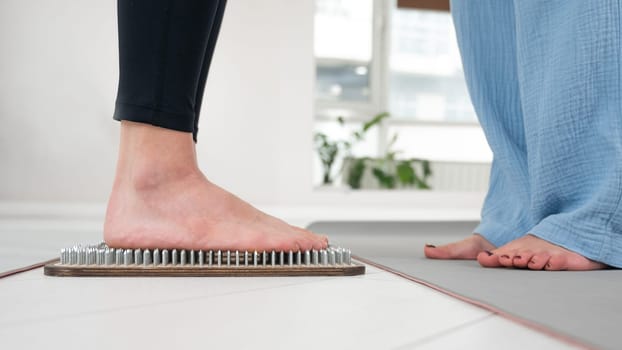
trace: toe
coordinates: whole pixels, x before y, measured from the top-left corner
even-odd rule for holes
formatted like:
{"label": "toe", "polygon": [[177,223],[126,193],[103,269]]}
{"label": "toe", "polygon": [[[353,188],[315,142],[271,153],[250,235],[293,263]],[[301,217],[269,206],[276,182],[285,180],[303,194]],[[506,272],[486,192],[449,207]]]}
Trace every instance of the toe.
{"label": "toe", "polygon": [[312,245],[312,249],[319,250],[326,249],[328,246],[328,239],[326,236],[313,233],[312,239],[313,243]]}
{"label": "toe", "polygon": [[302,238],[297,241],[297,243],[299,250],[306,251],[306,250],[317,249],[317,247],[321,245],[316,241],[312,239],[306,238]]}
{"label": "toe", "polygon": [[566,270],[568,269],[567,258],[566,256],[560,254],[558,255],[551,256],[547,263],[545,264],[544,269],[550,271],[559,271]]}
{"label": "toe", "polygon": [[525,251],[521,251],[516,253],[513,258],[512,262],[514,267],[523,269],[527,267],[530,261],[534,254],[531,251],[527,250]]}
{"label": "toe", "polygon": [[317,249],[315,250],[325,249],[327,245],[325,236],[318,235],[306,229],[301,228],[296,226],[290,225],[291,228],[298,237],[297,241],[299,246],[301,250],[306,250]]}
{"label": "toe", "polygon": [[541,270],[545,267],[548,262],[550,258],[550,255],[546,253],[537,253],[539,254],[534,254],[529,261],[527,268],[533,270]]}
{"label": "toe", "polygon": [[500,264],[505,267],[513,267],[513,260],[515,255],[516,255],[514,251],[506,251],[502,252],[497,252],[499,263]]}
{"label": "toe", "polygon": [[329,239],[328,236],[321,234],[314,234],[316,239],[316,244],[314,244],[314,249],[326,249],[329,243]]}
{"label": "toe", "polygon": [[462,258],[459,253],[457,247],[453,244],[445,245],[437,247],[433,245],[427,244],[424,248],[424,253],[427,258],[434,259],[460,259]]}
{"label": "toe", "polygon": [[444,248],[429,244],[426,244],[424,248],[424,253],[427,258],[434,259],[448,259],[448,252]]}
{"label": "toe", "polygon": [[[323,241],[314,240],[312,245],[311,249],[318,250],[326,249],[327,248],[327,244]],[[308,250],[310,249],[305,249]]]}
{"label": "toe", "polygon": [[446,245],[437,247],[437,246],[429,244],[426,244],[424,248],[424,253],[427,258],[434,259],[451,259],[452,257],[451,249]]}
{"label": "toe", "polygon": [[479,235],[473,235],[463,240],[437,247],[429,244],[424,247],[425,257],[433,259],[459,259],[476,260],[478,253],[479,253],[487,249],[494,249],[494,247],[487,241]]}
{"label": "toe", "polygon": [[329,237],[326,235],[320,234],[319,236],[324,246],[327,246],[329,243]]}
{"label": "toe", "polygon": [[504,266],[499,263],[499,256],[489,251],[485,251],[483,252],[482,252],[477,255],[477,259],[481,266],[486,267],[499,267]]}

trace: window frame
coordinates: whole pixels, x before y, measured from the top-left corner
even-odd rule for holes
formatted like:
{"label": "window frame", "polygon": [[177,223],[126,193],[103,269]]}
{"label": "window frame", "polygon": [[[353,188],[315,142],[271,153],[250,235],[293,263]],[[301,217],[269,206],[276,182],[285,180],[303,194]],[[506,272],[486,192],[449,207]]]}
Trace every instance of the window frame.
{"label": "window frame", "polygon": [[[314,98],[314,121],[334,121],[338,116],[343,117],[348,122],[363,122],[375,115],[390,110],[388,105],[390,70],[389,63],[390,45],[391,11],[398,6],[398,0],[372,0],[372,47],[370,67],[370,102],[353,102],[331,101]],[[418,120],[414,118],[403,118],[391,116],[378,126],[378,143],[376,147],[378,155],[384,154],[390,137],[388,133],[390,126],[440,126],[449,128],[456,127],[481,127],[477,121],[436,121]],[[342,62],[350,64],[362,64],[363,62],[345,59],[319,58],[315,57],[315,67],[319,63]],[[410,6],[404,6],[400,8],[417,8]],[[429,8],[421,7],[421,9],[430,10]],[[442,6],[438,10],[443,10]]]}

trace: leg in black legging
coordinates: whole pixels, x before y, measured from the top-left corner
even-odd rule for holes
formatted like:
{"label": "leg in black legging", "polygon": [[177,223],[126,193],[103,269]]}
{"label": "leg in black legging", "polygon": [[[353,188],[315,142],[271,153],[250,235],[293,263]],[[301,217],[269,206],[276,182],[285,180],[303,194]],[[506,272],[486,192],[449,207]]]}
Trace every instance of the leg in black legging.
{"label": "leg in black legging", "polygon": [[216,43],[225,8],[226,0],[118,0],[118,13],[120,69],[119,85],[114,119],[144,123],[179,131],[192,132],[196,141],[198,120],[207,74]]}
{"label": "leg in black legging", "polygon": [[205,85],[209,69],[215,48],[225,8],[226,0],[220,0],[216,12],[215,20],[213,21],[208,40],[206,52],[204,55],[200,76],[199,74],[199,82],[197,88],[195,100],[195,113],[193,137],[195,142],[197,141],[198,125]]}
{"label": "leg in black legging", "polygon": [[198,119],[203,93],[225,6],[225,0],[119,0],[120,79],[115,118],[121,121],[118,164],[104,222],[104,240],[111,246],[117,248],[163,248],[243,250],[251,251],[324,249],[327,245],[327,239],[263,213],[229,192],[210,182],[199,168],[196,151],[196,136]]}

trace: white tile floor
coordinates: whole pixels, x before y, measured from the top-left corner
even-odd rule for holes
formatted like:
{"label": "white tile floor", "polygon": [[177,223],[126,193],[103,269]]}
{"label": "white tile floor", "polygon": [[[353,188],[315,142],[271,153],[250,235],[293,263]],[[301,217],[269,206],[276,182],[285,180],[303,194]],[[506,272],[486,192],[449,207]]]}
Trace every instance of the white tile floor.
{"label": "white tile floor", "polygon": [[[366,275],[353,277],[209,278],[67,278],[45,277],[40,269],[0,279],[0,348],[5,349],[120,349],[133,348],[162,349],[192,348],[273,349],[291,348],[302,349],[467,349],[471,348],[484,349],[569,349],[568,345],[481,309],[425,287],[369,266]],[[22,221],[0,220],[0,271],[44,260],[54,256],[57,248],[79,242],[93,242],[99,239],[98,223]]]}

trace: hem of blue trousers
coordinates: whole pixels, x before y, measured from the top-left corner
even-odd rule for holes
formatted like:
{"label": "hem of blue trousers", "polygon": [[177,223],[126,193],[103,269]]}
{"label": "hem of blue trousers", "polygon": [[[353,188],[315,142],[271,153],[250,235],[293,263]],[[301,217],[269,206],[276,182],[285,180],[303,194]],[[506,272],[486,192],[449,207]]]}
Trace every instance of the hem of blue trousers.
{"label": "hem of blue trousers", "polygon": [[512,224],[494,220],[489,218],[484,218],[474,230],[473,232],[482,236],[497,248],[525,235],[530,227],[526,220],[522,220]]}
{"label": "hem of blue trousers", "polygon": [[589,225],[573,225],[567,221],[563,222],[563,218],[552,216],[543,220],[529,231],[530,234],[554,244],[562,247],[594,261],[600,262],[616,268],[622,268],[622,255],[618,253],[622,251],[622,234],[597,230],[593,227],[586,227]]}

